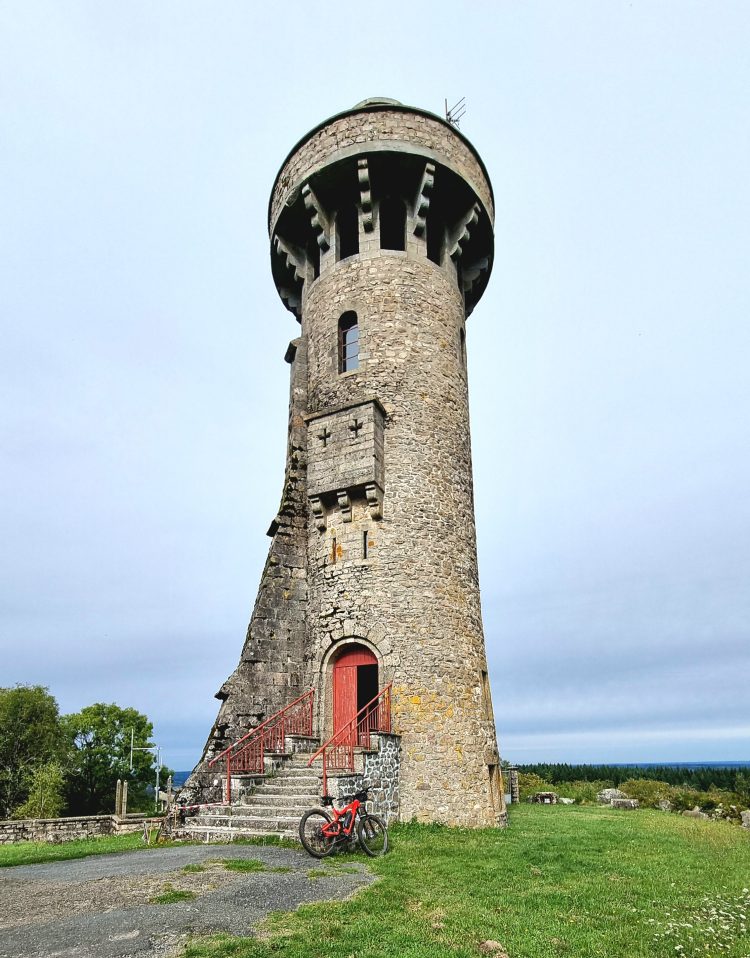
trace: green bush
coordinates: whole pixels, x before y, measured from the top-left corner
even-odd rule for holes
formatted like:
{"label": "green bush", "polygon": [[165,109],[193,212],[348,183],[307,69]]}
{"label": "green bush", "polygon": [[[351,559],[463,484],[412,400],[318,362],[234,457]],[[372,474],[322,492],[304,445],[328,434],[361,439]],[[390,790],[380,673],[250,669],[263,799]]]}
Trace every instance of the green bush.
{"label": "green bush", "polygon": [[27,800],[15,809],[14,816],[18,818],[43,819],[58,818],[65,804],[63,793],[64,789],[64,773],[62,768],[58,763],[53,761],[37,766],[32,773]]}
{"label": "green bush", "polygon": [[674,788],[670,797],[674,810],[678,812],[687,810],[691,810],[697,806],[700,808],[705,797],[706,793],[693,788],[684,787],[680,788]]}
{"label": "green bush", "polygon": [[554,787],[536,774],[519,772],[519,792],[521,801],[527,800],[529,796],[539,791],[554,791]]}
{"label": "green bush", "polygon": [[672,801],[675,790],[668,782],[640,778],[626,780],[618,787],[630,797],[637,800],[644,807],[658,807],[659,802],[667,800]]}
{"label": "green bush", "polygon": [[577,804],[595,804],[597,801],[597,793],[603,789],[612,787],[612,782],[605,780],[596,781],[578,780],[567,782],[562,782],[552,788],[559,796],[574,799]]}

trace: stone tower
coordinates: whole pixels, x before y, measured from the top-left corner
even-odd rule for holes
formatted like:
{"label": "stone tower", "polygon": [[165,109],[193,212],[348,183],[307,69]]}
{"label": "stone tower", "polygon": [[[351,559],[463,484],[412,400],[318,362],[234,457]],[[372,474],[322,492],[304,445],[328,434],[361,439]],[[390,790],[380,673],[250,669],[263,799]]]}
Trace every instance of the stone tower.
{"label": "stone tower", "polygon": [[330,737],[340,716],[335,682],[356,674],[353,696],[358,705],[391,681],[393,731],[401,736],[400,817],[469,825],[502,823],[505,812],[481,617],[476,548],[468,406],[465,321],[485,290],[493,259],[493,195],[487,172],[477,152],[455,127],[431,113],[387,99],[370,99],[325,121],[300,140],[283,163],[274,183],[269,208],[272,272],[281,300],[301,325],[285,356],[291,367],[288,450],[282,504],[268,531],[272,541],[239,666],[216,695],[223,702],[202,759],[187,785],[186,797],[210,800],[215,783],[204,762],[309,688],[315,687],[314,732],[321,741]]}

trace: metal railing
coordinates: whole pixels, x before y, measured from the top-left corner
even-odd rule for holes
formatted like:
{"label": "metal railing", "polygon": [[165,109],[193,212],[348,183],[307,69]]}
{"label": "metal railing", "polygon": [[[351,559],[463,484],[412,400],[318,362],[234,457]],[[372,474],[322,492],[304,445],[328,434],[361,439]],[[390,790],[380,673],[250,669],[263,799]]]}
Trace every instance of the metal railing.
{"label": "metal railing", "polygon": [[322,756],[323,772],[323,797],[328,795],[327,783],[329,770],[339,771],[353,772],[355,751],[356,747],[371,748],[371,735],[381,732],[388,734],[391,730],[391,683],[389,683],[348,722],[315,752],[307,763],[309,768],[318,757]]}
{"label": "metal railing", "polygon": [[314,695],[315,689],[310,689],[284,708],[278,711],[263,723],[247,733],[208,762],[210,768],[224,758],[226,762],[226,803],[231,801],[231,774],[264,774],[264,760],[266,752],[284,752],[286,735],[295,734],[312,737]]}

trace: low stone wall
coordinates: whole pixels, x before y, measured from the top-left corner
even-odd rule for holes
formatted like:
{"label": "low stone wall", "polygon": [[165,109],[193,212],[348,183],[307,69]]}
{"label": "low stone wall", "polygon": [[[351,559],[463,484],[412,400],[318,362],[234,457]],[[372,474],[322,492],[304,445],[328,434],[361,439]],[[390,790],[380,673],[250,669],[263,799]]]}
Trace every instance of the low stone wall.
{"label": "low stone wall", "polygon": [[0,820],[0,845],[21,842],[45,842],[54,844],[100,836],[121,834],[141,830],[146,816],[142,814],[121,817],[113,815],[106,815],[42,819]]}
{"label": "low stone wall", "polygon": [[367,804],[367,810],[383,817],[387,823],[400,820],[400,801],[399,780],[401,749],[401,735],[380,733],[373,739],[377,739],[377,749],[364,754],[363,772],[349,775],[329,776],[329,791],[337,801],[367,787],[372,798]]}

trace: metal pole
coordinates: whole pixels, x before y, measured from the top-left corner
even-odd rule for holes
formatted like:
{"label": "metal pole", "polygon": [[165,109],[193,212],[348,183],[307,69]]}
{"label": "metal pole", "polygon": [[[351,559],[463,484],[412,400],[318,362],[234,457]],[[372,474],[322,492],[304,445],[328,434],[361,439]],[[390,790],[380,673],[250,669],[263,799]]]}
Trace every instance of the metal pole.
{"label": "metal pole", "polygon": [[155,805],[155,811],[159,810],[160,777],[161,765],[161,755],[160,757],[161,750],[158,745],[157,748],[156,786]]}

